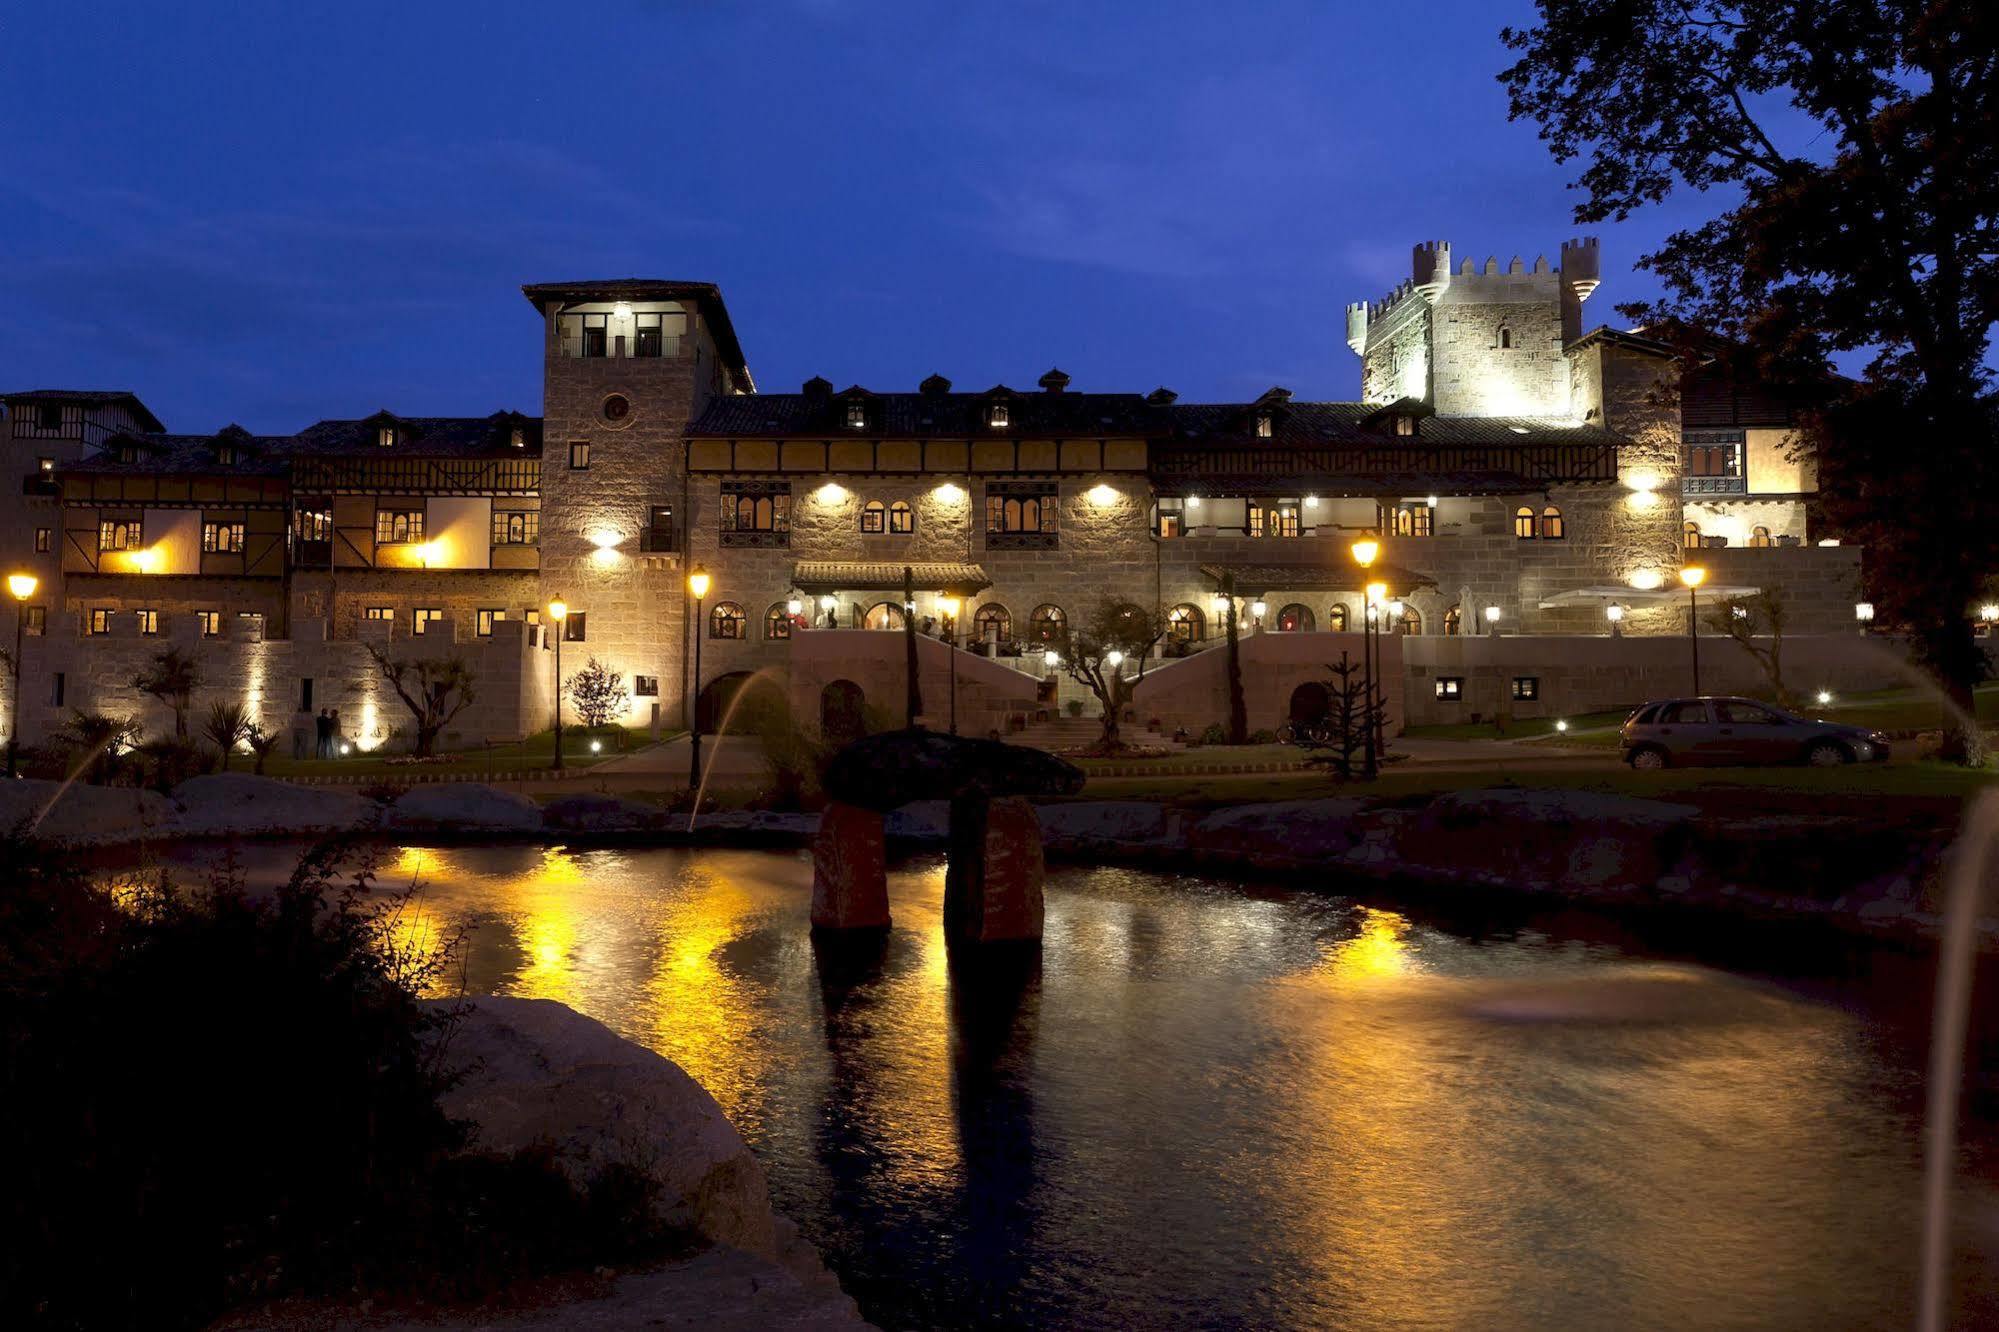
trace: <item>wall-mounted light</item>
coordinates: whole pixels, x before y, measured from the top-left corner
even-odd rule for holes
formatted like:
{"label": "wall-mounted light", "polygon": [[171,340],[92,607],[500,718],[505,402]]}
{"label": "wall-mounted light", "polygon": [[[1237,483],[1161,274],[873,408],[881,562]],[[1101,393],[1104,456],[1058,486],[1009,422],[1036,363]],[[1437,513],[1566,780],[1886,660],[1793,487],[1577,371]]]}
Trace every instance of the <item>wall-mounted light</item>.
{"label": "wall-mounted light", "polygon": [[1875,608],[1871,602],[1860,602],[1855,605],[1854,611],[1856,620],[1864,624],[1872,621],[1875,617]]}
{"label": "wall-mounted light", "polygon": [[632,308],[629,302],[619,301],[614,304],[614,315],[620,320],[629,320],[632,315]]}
{"label": "wall-mounted light", "polygon": [[1661,486],[1661,480],[1657,474],[1647,471],[1633,473],[1627,480],[1627,484],[1632,491],[1647,493],[1655,491]]}
{"label": "wall-mounted light", "polygon": [[821,610],[831,611],[837,606],[837,598],[830,594],[823,594],[818,600],[818,605]]}
{"label": "wall-mounted light", "polygon": [[1229,608],[1229,599],[1225,594],[1217,593],[1211,597],[1211,608],[1218,617],[1226,614]]}
{"label": "wall-mounted light", "polygon": [[1088,498],[1095,507],[1102,508],[1108,507],[1116,503],[1119,498],[1119,492],[1109,485],[1100,483],[1088,492]]}
{"label": "wall-mounted light", "polygon": [[1426,499],[1427,506],[1434,511],[1438,507],[1439,501],[1438,496],[1434,495],[1429,495]]}
{"label": "wall-mounted light", "polygon": [[1663,583],[1663,576],[1659,571],[1652,569],[1641,569],[1633,573],[1629,579],[1630,586],[1638,590],[1657,590]]}
{"label": "wall-mounted light", "polygon": [[1555,728],[1557,732],[1566,732],[1569,728],[1569,723],[1565,720],[1557,720],[1555,724]]}
{"label": "wall-mounted light", "polygon": [[1304,499],[1304,503],[1307,508],[1317,508],[1320,501],[1316,495],[1307,495]]}
{"label": "wall-mounted light", "polygon": [[1979,619],[1989,622],[1999,621],[1999,603],[1986,603],[1979,608]]}
{"label": "wall-mounted light", "polygon": [[1491,605],[1484,608],[1484,617],[1489,624],[1495,624],[1502,618],[1502,610],[1499,606]]}
{"label": "wall-mounted light", "polygon": [[849,496],[847,489],[837,483],[829,482],[820,486],[814,493],[814,497],[819,503],[830,505],[844,502]]}
{"label": "wall-mounted light", "polygon": [[943,482],[932,491],[934,497],[941,502],[954,505],[963,501],[968,494],[962,487],[950,482]]}
{"label": "wall-mounted light", "polygon": [[599,739],[592,739],[589,744],[590,752],[594,754],[602,752],[602,741]]}
{"label": "wall-mounted light", "polygon": [[608,530],[600,530],[591,534],[590,541],[600,551],[614,550],[620,544],[621,538],[617,532]]}
{"label": "wall-mounted light", "polygon": [[1387,609],[1391,617],[1398,620],[1403,616],[1405,609],[1405,603],[1399,599],[1388,602]]}
{"label": "wall-mounted light", "polygon": [[1191,509],[1201,507],[1203,500],[1201,496],[1197,495],[1192,495],[1187,498],[1187,507]]}

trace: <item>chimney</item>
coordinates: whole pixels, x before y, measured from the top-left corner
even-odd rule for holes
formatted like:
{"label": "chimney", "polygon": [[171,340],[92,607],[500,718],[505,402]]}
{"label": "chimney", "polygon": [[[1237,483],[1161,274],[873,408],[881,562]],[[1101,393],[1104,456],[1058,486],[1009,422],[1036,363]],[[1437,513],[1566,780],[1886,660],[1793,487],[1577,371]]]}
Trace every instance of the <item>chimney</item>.
{"label": "chimney", "polygon": [[1070,377],[1057,368],[1052,368],[1037,381],[1044,391],[1051,394],[1059,394],[1063,392],[1070,382]]}

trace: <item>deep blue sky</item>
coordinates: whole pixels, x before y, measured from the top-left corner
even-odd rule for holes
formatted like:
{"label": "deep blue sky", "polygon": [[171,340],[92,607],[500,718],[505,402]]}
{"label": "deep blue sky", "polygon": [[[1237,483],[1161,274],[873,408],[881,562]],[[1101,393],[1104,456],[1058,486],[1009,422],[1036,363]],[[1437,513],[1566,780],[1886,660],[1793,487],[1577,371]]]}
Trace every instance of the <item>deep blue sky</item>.
{"label": "deep blue sky", "polygon": [[[1556,255],[1574,201],[1531,127],[1506,122],[1498,28],[1531,12],[1517,0],[1405,3],[870,3],[854,0],[546,5],[68,3],[0,18],[0,244],[9,289],[0,330],[0,387],[130,387],[176,430],[289,431],[324,416],[540,411],[539,341],[521,282],[636,275],[719,282],[761,388],[787,392],[814,373],[879,389],[909,389],[934,369],[967,388],[1031,382],[1056,363],[1083,389],[1176,388],[1185,400],[1240,399],[1280,382],[1306,398],[1356,397],[1358,364],[1344,345],[1343,308],[1404,278],[1412,241],[1444,236],[1460,257]],[[1603,228],[1605,283],[1587,310],[1593,323],[1649,284],[1628,268],[1672,220],[1654,216]]]}

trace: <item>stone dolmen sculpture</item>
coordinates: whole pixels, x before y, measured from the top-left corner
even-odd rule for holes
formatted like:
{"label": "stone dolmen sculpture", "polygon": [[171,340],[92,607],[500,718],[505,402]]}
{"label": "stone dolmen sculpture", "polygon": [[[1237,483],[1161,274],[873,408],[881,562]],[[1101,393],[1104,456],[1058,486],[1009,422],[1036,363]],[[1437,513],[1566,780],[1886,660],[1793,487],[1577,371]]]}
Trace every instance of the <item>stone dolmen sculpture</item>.
{"label": "stone dolmen sculpture", "polygon": [[829,800],[814,847],[813,929],[886,929],[890,921],[886,892],[883,814],[919,799],[947,799],[950,803],[950,834],[945,909],[946,942],[957,944],[1039,939],[1042,935],[1044,862],[1038,818],[1025,796],[1072,794],[1081,788],[1085,775],[1075,766],[1039,750],[930,732],[920,727],[868,736],[844,748],[830,763],[823,783]]}

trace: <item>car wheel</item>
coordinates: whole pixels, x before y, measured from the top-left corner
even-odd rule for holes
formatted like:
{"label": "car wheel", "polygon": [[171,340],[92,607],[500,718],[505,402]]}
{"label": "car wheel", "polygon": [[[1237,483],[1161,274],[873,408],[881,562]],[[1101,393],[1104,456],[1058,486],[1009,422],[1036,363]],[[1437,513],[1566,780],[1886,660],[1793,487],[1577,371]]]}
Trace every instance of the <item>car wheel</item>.
{"label": "car wheel", "polygon": [[1656,747],[1648,746],[1634,750],[1628,760],[1631,769],[1643,771],[1655,771],[1664,769],[1668,764],[1666,752]]}
{"label": "car wheel", "polygon": [[1851,753],[1842,745],[1831,741],[1822,741],[1812,745],[1806,752],[1805,761],[1809,766],[1820,767],[1828,767],[1844,765],[1853,761]]}

